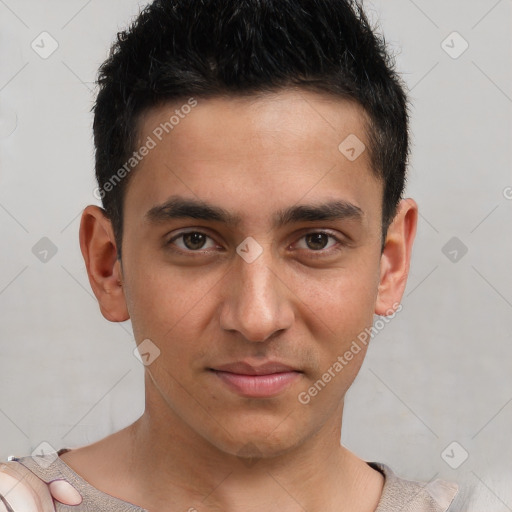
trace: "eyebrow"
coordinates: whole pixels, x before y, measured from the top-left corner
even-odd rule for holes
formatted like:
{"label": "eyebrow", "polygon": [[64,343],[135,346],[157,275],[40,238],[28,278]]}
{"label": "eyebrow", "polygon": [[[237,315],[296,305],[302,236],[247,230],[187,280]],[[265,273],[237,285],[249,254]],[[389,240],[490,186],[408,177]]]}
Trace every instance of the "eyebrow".
{"label": "eyebrow", "polygon": [[[145,214],[145,218],[152,223],[160,223],[175,219],[182,219],[187,218],[222,223],[227,225],[236,226],[241,223],[241,217],[233,214],[220,207],[203,201],[192,199],[186,199],[179,196],[173,196],[162,204],[153,207]],[[323,221],[352,220],[362,221],[364,217],[363,210],[351,202],[344,200],[334,200],[319,204],[307,204],[295,205],[276,212],[273,218],[273,227],[277,228],[293,223]]]}

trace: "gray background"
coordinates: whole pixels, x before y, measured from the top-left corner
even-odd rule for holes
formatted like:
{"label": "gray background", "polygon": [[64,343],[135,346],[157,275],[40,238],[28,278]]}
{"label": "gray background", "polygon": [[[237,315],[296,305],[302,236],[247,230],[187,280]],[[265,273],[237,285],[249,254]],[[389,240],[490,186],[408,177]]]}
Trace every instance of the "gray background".
{"label": "gray background", "polygon": [[[511,0],[432,1],[420,0],[366,1],[368,14],[379,23],[397,58],[397,65],[411,91],[413,150],[407,196],[417,199],[421,214],[408,285],[402,302],[403,310],[374,338],[367,359],[347,399],[341,442],[365,460],[385,462],[401,476],[424,481],[441,477],[461,483],[467,511],[512,511],[512,338],[509,331],[512,309],[512,222],[511,123],[512,91]],[[134,345],[129,322],[115,325],[104,320],[90,289],[78,244],[79,217],[84,206],[94,202],[93,155],[90,113],[97,67],[104,59],[114,36],[145,3],[133,0],[83,1],[0,0],[0,232],[2,241],[0,275],[0,457],[29,454],[44,441],[57,449],[88,444],[130,423],[143,412],[143,367],[132,353]],[[45,30],[59,45],[53,54],[44,59],[31,47],[32,41],[40,53],[52,48]]]}

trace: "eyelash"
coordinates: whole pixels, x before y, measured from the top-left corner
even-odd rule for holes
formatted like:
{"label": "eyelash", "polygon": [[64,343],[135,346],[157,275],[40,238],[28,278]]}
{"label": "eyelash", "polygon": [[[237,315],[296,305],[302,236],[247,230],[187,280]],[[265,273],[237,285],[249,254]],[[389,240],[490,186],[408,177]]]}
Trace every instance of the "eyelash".
{"label": "eyelash", "polygon": [[[326,235],[329,239],[334,240],[337,244],[327,249],[314,250],[310,249],[298,249],[301,250],[305,250],[310,253],[310,257],[316,258],[328,255],[334,252],[338,252],[344,249],[347,244],[331,233],[323,230],[319,230],[317,231],[310,231],[302,235],[299,239],[299,241],[310,235],[319,234]],[[200,234],[205,236],[212,241],[212,237],[201,231],[192,231],[182,232],[172,237],[165,245],[172,247],[175,241],[187,235],[194,234]],[[210,250],[193,250],[189,249],[185,250],[180,248],[176,249],[172,248],[173,251],[182,254],[196,254],[203,255]]]}

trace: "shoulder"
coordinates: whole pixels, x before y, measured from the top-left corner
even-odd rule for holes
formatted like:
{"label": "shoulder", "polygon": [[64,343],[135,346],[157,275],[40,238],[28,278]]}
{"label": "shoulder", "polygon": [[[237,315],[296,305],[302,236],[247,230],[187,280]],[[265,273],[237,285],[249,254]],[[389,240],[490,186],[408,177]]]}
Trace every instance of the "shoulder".
{"label": "shoulder", "polygon": [[[42,497],[50,499],[51,508],[35,507],[28,509],[35,512],[51,512],[63,510],[68,510],[68,506],[58,502],[53,506],[53,498],[47,485],[57,480],[67,482],[76,492],[76,497],[81,498],[77,501],[78,507],[74,510],[114,510],[118,512],[146,512],[145,510],[135,505],[103,492],[92,486],[63,461],[59,455],[64,451],[49,453],[36,456],[13,458],[12,468],[38,484],[33,489],[37,497]],[[65,503],[71,503],[66,499]]]}
{"label": "shoulder", "polygon": [[390,467],[385,464],[376,462],[368,462],[369,465],[383,473],[385,477],[385,481],[381,499],[375,512],[390,512],[399,509],[404,511],[427,512],[459,512],[454,501],[459,491],[459,487],[457,483],[439,479],[433,480],[429,482],[423,482],[412,480],[408,480],[397,475]]}

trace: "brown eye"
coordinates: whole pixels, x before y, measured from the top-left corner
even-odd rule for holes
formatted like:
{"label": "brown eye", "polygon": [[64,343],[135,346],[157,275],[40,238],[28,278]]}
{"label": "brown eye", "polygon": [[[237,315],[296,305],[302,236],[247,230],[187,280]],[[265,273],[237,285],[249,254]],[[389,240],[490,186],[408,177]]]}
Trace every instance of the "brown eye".
{"label": "brown eye", "polygon": [[325,231],[312,231],[305,234],[294,244],[294,248],[298,249],[307,255],[312,258],[321,257],[330,257],[335,253],[341,251],[345,246],[344,242],[335,235]]}
{"label": "brown eye", "polygon": [[205,244],[207,238],[204,234],[197,232],[190,232],[192,233],[187,233],[182,236],[184,244],[188,249],[193,250],[197,250],[202,248]]}
{"label": "brown eye", "polygon": [[202,250],[211,249],[215,247],[215,241],[209,236],[201,232],[195,231],[190,231],[188,232],[183,232],[173,237],[168,243],[170,245],[176,246],[183,252],[199,252]]}
{"label": "brown eye", "polygon": [[320,250],[324,249],[327,245],[330,237],[324,233],[312,233],[305,236],[306,245],[309,249],[316,250]]}

